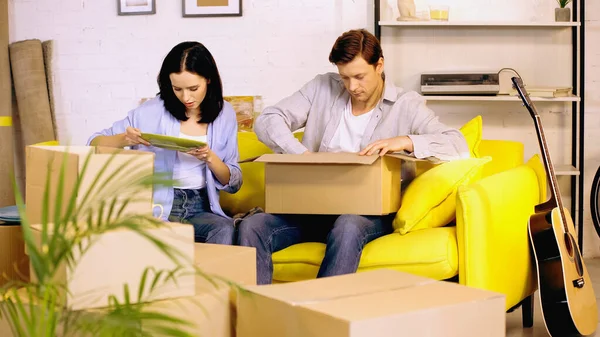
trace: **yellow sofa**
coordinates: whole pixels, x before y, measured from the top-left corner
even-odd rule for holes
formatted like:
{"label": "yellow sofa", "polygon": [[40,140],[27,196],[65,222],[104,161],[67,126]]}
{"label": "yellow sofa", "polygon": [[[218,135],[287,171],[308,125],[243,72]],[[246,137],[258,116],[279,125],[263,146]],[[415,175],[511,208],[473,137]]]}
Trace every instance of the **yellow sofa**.
{"label": "yellow sofa", "polygon": [[[480,179],[458,188],[456,195],[456,220],[446,226],[416,230],[403,235],[396,232],[373,241],[365,246],[357,272],[383,268],[393,269],[440,280],[451,280],[469,286],[500,292],[506,294],[506,307],[509,311],[524,303],[524,325],[531,326],[532,304],[531,297],[536,287],[530,256],[527,232],[527,223],[535,205],[545,198],[546,175],[537,155],[524,163],[523,143],[500,140],[482,140],[477,144],[480,157],[490,156],[492,160],[483,166]],[[315,278],[324,255],[325,245],[321,243],[300,243],[273,254],[274,271],[273,282],[287,282]],[[255,206],[264,207],[264,163],[246,162],[241,164],[244,182],[242,189],[234,195],[224,193],[220,196],[222,205],[229,214],[242,213]],[[256,139],[255,133],[239,133],[240,160],[249,159],[271,151]]]}

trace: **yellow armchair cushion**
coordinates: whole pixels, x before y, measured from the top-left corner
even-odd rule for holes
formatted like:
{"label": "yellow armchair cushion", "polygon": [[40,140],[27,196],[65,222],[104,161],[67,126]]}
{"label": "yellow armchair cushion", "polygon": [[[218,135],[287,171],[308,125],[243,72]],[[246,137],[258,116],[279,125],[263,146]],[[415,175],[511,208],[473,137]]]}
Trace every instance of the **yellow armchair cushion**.
{"label": "yellow armchair cushion", "polygon": [[[255,207],[260,207],[264,208],[265,199],[264,192],[264,163],[254,162],[246,162],[240,164],[243,182],[240,190],[236,193],[232,194],[222,191],[220,193],[220,203],[225,213],[232,215],[240,213],[245,213]],[[251,132],[238,132],[238,148],[240,161],[248,160],[261,155],[272,152],[266,145],[259,141],[255,133]]]}
{"label": "yellow armchair cushion", "polygon": [[[467,143],[472,158],[480,158],[479,148],[482,138],[482,116],[477,116],[463,125],[459,130],[463,135]],[[418,176],[434,167],[438,165],[433,163],[429,161],[417,161],[416,164],[416,176]]]}
{"label": "yellow armchair cushion", "polygon": [[459,130],[463,135],[467,143],[472,158],[480,158],[479,147],[481,142],[482,136],[482,116],[478,115],[462,126]]}
{"label": "yellow armchair cushion", "polygon": [[395,231],[403,235],[415,230],[445,226],[454,219],[456,207],[456,191],[459,186],[471,183],[479,178],[483,165],[492,159],[487,157],[485,158],[471,158],[451,161],[439,165],[418,176],[411,182],[403,193],[401,206],[395,217],[393,224]]}
{"label": "yellow armchair cushion", "polygon": [[486,140],[481,140],[479,147],[479,152],[481,156],[488,156],[492,157],[492,162],[486,165],[485,166],[482,171],[482,177],[486,177],[504,171],[508,170],[521,165],[524,163],[524,144],[516,141],[502,140]]}
{"label": "yellow armchair cushion", "polygon": [[459,282],[464,285],[505,293],[507,309],[515,305],[534,291],[533,268],[530,255],[528,232],[528,220],[540,198],[538,179],[534,170],[528,165],[521,166],[484,178],[472,184],[459,187],[457,197],[456,225],[459,251]]}
{"label": "yellow armchair cushion", "polygon": [[[456,275],[458,271],[458,257],[456,233],[455,227],[443,227],[414,232],[402,236],[395,234],[386,235],[369,243],[364,247],[358,269],[359,272],[383,268],[392,269],[441,280],[450,278]],[[286,282],[297,281],[315,278],[317,274],[325,253],[325,244],[321,243],[309,242],[294,245],[273,254],[273,260],[274,268],[273,279],[278,282]]]}

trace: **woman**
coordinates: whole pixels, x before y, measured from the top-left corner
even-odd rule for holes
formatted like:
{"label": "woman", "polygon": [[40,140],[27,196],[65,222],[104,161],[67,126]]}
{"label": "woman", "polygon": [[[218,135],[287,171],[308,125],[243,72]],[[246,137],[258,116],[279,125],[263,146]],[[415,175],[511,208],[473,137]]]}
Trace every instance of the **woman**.
{"label": "woman", "polygon": [[[129,147],[155,152],[155,172],[172,174],[175,183],[174,188],[154,187],[154,202],[163,206],[162,220],[194,224],[195,241],[232,245],[234,233],[233,220],[224,213],[219,204],[219,190],[235,194],[242,186],[242,175],[238,164],[237,125],[236,115],[231,105],[223,100],[221,79],[215,62],[210,52],[199,42],[183,42],[174,47],[164,59],[158,78],[159,94],[130,112],[125,119],[115,122],[111,127],[91,136],[87,144],[94,146]],[[140,136],[142,132],[159,134],[201,141],[209,145],[185,153],[153,147]]]}

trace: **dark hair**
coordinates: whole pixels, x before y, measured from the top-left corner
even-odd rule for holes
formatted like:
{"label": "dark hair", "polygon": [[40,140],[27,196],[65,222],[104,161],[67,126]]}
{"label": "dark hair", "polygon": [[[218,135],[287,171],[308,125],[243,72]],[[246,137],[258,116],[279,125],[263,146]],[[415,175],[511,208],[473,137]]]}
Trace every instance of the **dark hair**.
{"label": "dark hair", "polygon": [[185,121],[189,118],[185,115],[186,110],[185,105],[178,99],[173,91],[170,74],[185,71],[191,72],[206,78],[208,82],[206,95],[200,106],[201,116],[199,123],[211,123],[217,118],[223,107],[223,92],[221,80],[216,63],[208,50],[202,43],[187,41],[177,45],[168,53],[163,62],[157,80],[159,88],[159,95],[163,99],[165,107],[173,116],[179,120]]}
{"label": "dark hair", "polygon": [[371,33],[364,29],[357,29],[348,31],[339,36],[335,42],[329,56],[329,61],[334,64],[345,64],[350,62],[360,54],[368,64],[373,65],[377,63],[379,59],[383,57],[382,49],[378,39]]}

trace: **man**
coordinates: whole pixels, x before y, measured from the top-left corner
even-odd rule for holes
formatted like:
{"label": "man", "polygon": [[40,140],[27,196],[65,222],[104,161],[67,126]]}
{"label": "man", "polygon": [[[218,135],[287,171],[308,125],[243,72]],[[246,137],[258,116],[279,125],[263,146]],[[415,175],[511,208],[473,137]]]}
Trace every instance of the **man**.
{"label": "man", "polygon": [[[362,155],[383,154],[389,152],[406,151],[419,158],[433,156],[446,160],[470,156],[465,139],[460,132],[441,123],[431,110],[426,107],[424,99],[417,92],[406,92],[385,81],[383,56],[380,44],[376,37],[364,30],[351,30],[337,38],[328,60],[337,66],[339,74],[329,73],[317,76],[292,95],[265,109],[256,121],[255,128],[258,138],[275,152],[297,154],[316,152],[354,152]],[[352,273],[357,270],[364,245],[377,238],[393,232],[392,223],[395,214],[384,216],[364,216],[347,214],[338,216],[322,215],[279,215],[258,213],[240,222],[238,241],[240,245],[257,247],[257,283],[262,284],[271,283],[273,267],[270,254],[300,242],[318,241],[326,243],[326,251],[317,276],[322,277]],[[302,143],[298,141],[291,132],[305,127]]]}

